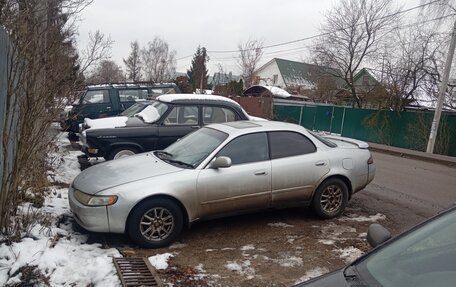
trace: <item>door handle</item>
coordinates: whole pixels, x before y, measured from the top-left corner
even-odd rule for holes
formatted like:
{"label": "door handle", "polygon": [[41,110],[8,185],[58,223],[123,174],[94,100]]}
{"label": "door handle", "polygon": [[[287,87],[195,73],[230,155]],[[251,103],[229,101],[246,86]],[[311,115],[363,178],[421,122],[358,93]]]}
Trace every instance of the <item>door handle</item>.
{"label": "door handle", "polygon": [[326,162],[322,161],[320,162],[316,162],[315,165],[318,166],[325,166],[326,164]]}
{"label": "door handle", "polygon": [[111,107],[109,106],[105,108],[108,110],[111,110]]}
{"label": "door handle", "polygon": [[258,170],[260,171],[256,171],[255,170],[254,175],[266,175],[266,171],[262,170]]}
{"label": "door handle", "polygon": [[197,126],[191,126],[191,129],[199,129],[201,127]]}

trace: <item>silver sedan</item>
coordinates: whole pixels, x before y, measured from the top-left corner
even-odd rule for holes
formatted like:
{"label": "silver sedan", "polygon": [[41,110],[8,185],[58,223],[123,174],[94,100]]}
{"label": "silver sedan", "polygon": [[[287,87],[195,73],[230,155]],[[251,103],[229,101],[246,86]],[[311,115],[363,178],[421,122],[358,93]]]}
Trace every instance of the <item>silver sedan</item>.
{"label": "silver sedan", "polygon": [[269,121],[261,122],[242,121],[207,126],[188,135],[164,150],[145,153],[100,164],[85,170],[75,178],[69,189],[69,203],[77,222],[87,230],[98,232],[126,233],[138,244],[145,247],[163,247],[176,240],[183,228],[198,220],[286,205],[310,205],[320,218],[333,218],[342,213],[352,195],[372,181],[375,173],[372,157],[365,142],[346,138],[324,137],[311,133],[301,126],[287,123]]}

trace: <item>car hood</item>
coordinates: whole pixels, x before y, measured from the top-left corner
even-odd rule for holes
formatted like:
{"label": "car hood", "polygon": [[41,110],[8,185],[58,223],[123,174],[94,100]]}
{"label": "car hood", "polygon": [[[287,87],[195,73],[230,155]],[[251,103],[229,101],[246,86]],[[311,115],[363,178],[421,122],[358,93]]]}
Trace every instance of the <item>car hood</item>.
{"label": "car hood", "polygon": [[181,171],[184,170],[162,161],[149,152],[115,160],[110,161],[93,166],[80,173],[73,181],[73,187],[85,193],[91,194],[95,194],[106,189],[132,182],[148,178]]}
{"label": "car hood", "polygon": [[122,116],[118,116],[114,117],[110,117],[97,119],[93,119],[85,118],[84,121],[84,126],[87,126],[88,128],[95,129],[100,129],[111,128],[122,127],[126,126],[126,123],[128,119],[128,117]]}

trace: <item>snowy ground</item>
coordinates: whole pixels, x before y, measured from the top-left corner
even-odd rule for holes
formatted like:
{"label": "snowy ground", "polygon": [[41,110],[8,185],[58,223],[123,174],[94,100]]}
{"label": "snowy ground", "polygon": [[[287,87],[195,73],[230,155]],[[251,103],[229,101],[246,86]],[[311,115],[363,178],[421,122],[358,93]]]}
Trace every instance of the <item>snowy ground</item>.
{"label": "snowy ground", "polygon": [[[80,171],[76,156],[81,152],[72,149],[65,133],[57,133],[58,150],[48,156],[56,170],[49,173],[49,179],[57,184],[49,189],[44,208],[37,210],[28,205],[21,206],[21,212],[35,216],[39,214],[51,216],[51,226],[35,225],[21,242],[0,245],[0,286],[8,285],[12,286],[21,282],[22,270],[35,265],[51,286],[121,286],[111,259],[123,255],[146,256],[159,273],[167,286],[266,286],[285,286],[304,281],[340,267],[344,264],[355,259],[367,250],[365,243],[365,232],[369,223],[387,220],[381,213],[370,214],[352,207],[341,218],[325,221],[316,220],[310,217],[304,218],[301,212],[293,211],[282,211],[251,216],[230,218],[199,224],[184,233],[180,241],[166,248],[151,250],[137,249],[128,242],[119,244],[101,244],[102,240],[88,240],[93,234],[74,231],[72,216],[69,209],[66,188]],[[110,248],[105,245],[110,245],[118,248]]]}

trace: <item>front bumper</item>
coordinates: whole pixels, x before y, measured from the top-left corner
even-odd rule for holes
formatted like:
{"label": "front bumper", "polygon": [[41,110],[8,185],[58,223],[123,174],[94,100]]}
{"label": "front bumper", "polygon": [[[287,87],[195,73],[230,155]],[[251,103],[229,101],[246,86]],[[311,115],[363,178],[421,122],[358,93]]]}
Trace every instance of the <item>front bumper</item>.
{"label": "front bumper", "polygon": [[105,156],[103,152],[99,149],[92,148],[87,144],[83,144],[81,147],[81,151],[88,157],[103,157]]}
{"label": "front bumper", "polygon": [[68,196],[70,208],[73,214],[76,221],[80,226],[89,231],[100,232],[110,232],[109,222],[107,208],[106,206],[86,206],[78,202],[74,196],[73,188],[71,186],[69,189]]}

